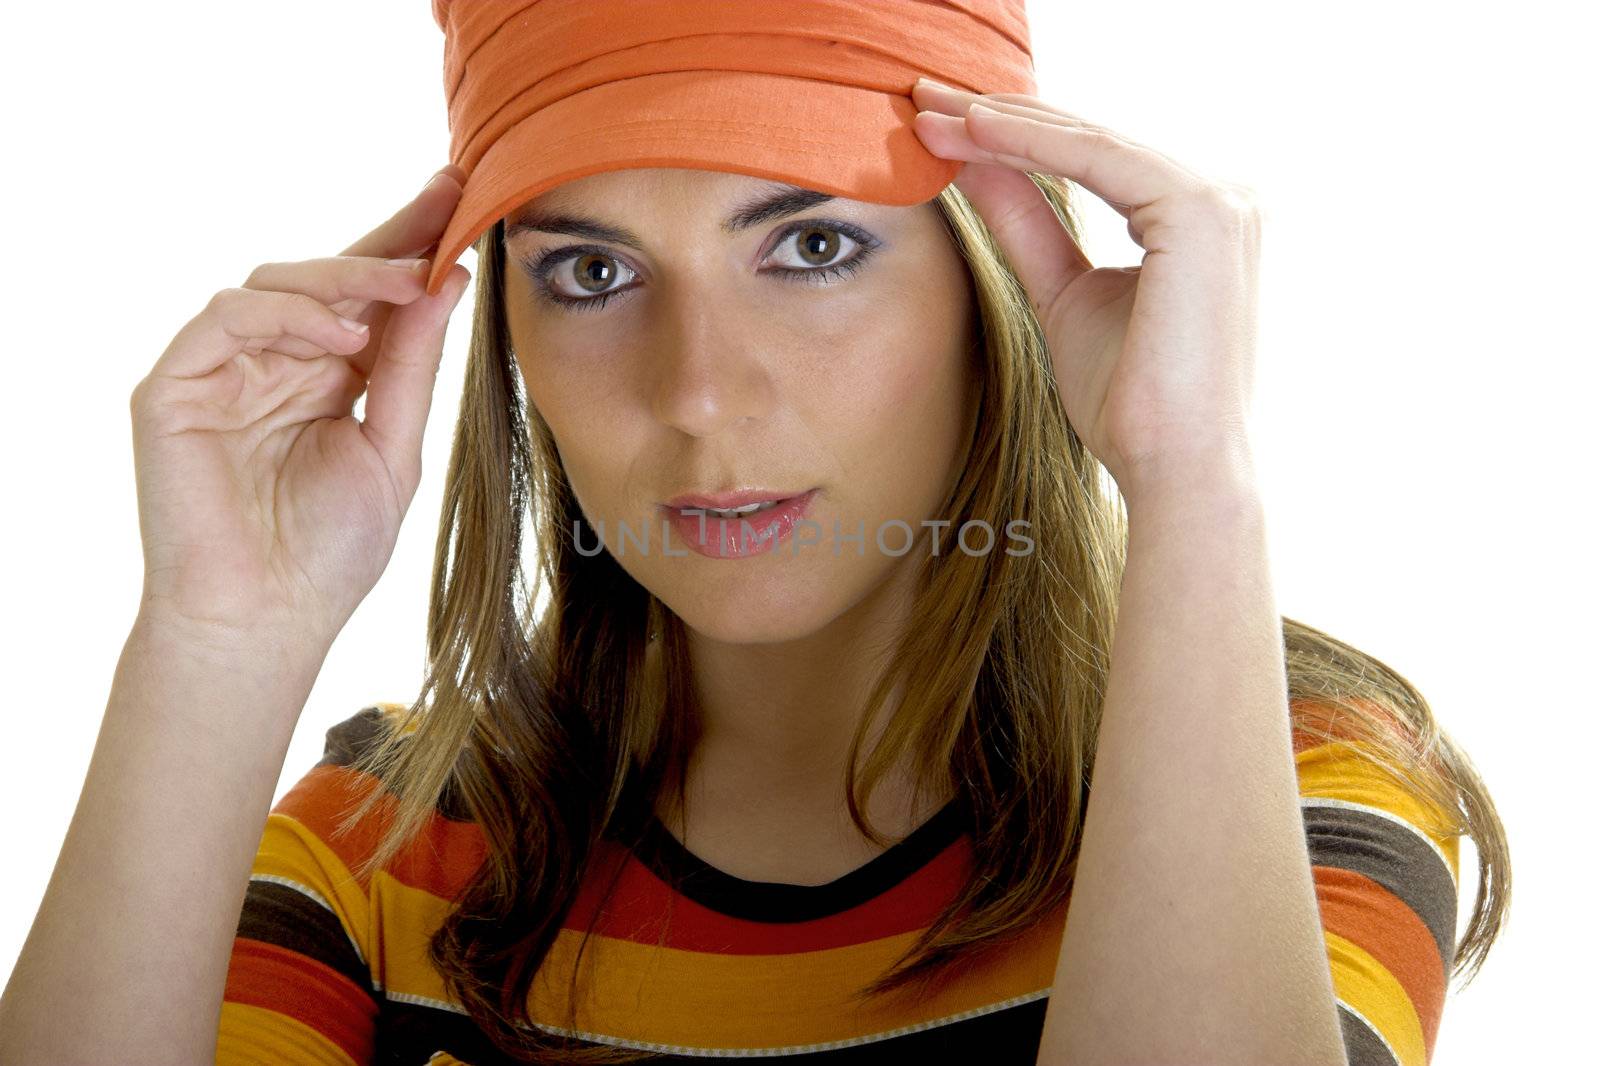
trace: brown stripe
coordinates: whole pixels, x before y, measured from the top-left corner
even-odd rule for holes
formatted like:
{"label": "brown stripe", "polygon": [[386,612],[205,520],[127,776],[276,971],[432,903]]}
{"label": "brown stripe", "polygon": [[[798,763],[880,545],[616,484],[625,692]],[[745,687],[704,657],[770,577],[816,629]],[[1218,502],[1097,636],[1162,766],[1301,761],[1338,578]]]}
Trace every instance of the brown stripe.
{"label": "brown stripe", "polygon": [[324,754],[317,766],[329,765],[346,766],[372,747],[388,733],[385,717],[378,706],[368,706],[352,716],[326,729]]}
{"label": "brown stripe", "polygon": [[1395,895],[1421,918],[1436,942],[1441,959],[1448,970],[1454,957],[1457,890],[1449,869],[1436,852],[1411,828],[1370,812],[1336,807],[1302,806],[1311,864],[1353,871],[1366,876]]}
{"label": "brown stripe", "polygon": [[1344,1005],[1340,1003],[1338,1010],[1349,1066],[1400,1066],[1382,1041],[1367,1024],[1348,1010]]}
{"label": "brown stripe", "polygon": [[287,886],[268,881],[252,880],[248,885],[236,935],[280,947],[315,960],[346,977],[359,988],[372,990],[370,970],[361,960],[337,916],[305,894]]}

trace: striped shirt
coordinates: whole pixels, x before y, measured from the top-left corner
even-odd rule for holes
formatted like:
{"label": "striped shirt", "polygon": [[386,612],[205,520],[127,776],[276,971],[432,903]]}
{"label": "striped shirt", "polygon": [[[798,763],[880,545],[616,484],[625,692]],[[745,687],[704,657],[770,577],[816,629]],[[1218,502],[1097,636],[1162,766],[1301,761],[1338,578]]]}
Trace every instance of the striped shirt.
{"label": "striped shirt", "polygon": [[[965,1061],[1034,1064],[1064,926],[1065,903],[1021,938],[991,945],[930,994],[853,1003],[847,993],[894,961],[963,885],[973,859],[964,807],[956,799],[888,850],[837,880],[814,886],[748,881],[709,867],[653,819],[639,846],[602,845],[529,994],[533,1023],[584,1040],[656,1051],[663,1062],[734,1056],[815,1063]],[[404,704],[374,704],[328,731],[325,755],[271,810],[253,866],[228,972],[218,1043],[218,1064],[489,1066],[509,1062],[460,1008],[427,958],[427,943],[485,854],[484,839],[464,812],[436,809],[422,834],[367,881],[350,872],[379,840],[375,823],[337,839],[332,832],[358,790],[378,784],[349,765]],[[1435,835],[1423,808],[1350,743],[1327,743],[1296,730],[1294,757],[1319,909],[1350,1066],[1424,1066],[1432,1057],[1453,955],[1459,870],[1457,838]],[[574,959],[592,918],[595,924],[582,956],[575,1030],[567,1014]],[[600,894],[617,877],[603,907]]]}

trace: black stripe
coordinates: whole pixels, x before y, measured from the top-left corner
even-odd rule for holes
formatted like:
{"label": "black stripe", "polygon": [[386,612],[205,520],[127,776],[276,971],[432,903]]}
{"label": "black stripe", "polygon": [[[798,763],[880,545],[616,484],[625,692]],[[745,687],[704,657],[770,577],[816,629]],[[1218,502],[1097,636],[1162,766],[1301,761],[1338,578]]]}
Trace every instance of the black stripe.
{"label": "black stripe", "polygon": [[436,1051],[446,1051],[471,1066],[500,1066],[517,1062],[497,1049],[467,1014],[405,1002],[385,1001],[379,1015],[374,1044],[373,1066],[423,1066]]}
{"label": "black stripe", "polygon": [[959,794],[910,834],[863,865],[823,885],[802,885],[748,880],[724,872],[691,853],[652,813],[634,850],[640,861],[683,895],[721,914],[746,920],[780,923],[809,921],[846,911],[869,901],[887,891],[923,867],[959,837],[969,826],[968,808]]}
{"label": "black stripe", "polygon": [[1349,1066],[1399,1066],[1382,1041],[1365,1023],[1348,1010],[1343,1004],[1338,1004],[1338,1011]]}
{"label": "black stripe", "polygon": [[1340,868],[1367,876],[1394,894],[1421,918],[1436,941],[1446,971],[1453,962],[1458,892],[1449,870],[1440,856],[1410,829],[1370,812],[1336,807],[1302,806],[1312,864]]}
{"label": "black stripe", "polygon": [[[983,1063],[989,1066],[1033,1066],[1037,1059],[1048,996],[1033,1001],[901,1036],[840,1049],[797,1054],[736,1056],[777,1064],[801,1062],[829,1066],[880,1066],[902,1063]],[[420,1066],[439,1049],[475,1066],[512,1066],[516,1061],[498,1050],[465,1014],[401,1002],[386,1003],[379,1021],[374,1062],[380,1066]],[[704,1064],[724,1057],[656,1054],[643,1061]]]}
{"label": "black stripe", "polygon": [[236,935],[275,945],[308,957],[322,963],[351,980],[358,987],[373,996],[371,975],[335,914],[297,890],[274,882],[251,880],[248,885]]}

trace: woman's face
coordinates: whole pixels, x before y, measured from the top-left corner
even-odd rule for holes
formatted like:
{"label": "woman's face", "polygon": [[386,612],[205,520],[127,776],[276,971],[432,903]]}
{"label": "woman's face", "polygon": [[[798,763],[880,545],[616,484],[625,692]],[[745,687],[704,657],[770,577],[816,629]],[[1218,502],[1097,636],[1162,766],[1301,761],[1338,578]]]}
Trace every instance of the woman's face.
{"label": "woman's face", "polygon": [[[566,182],[506,216],[505,298],[513,342],[530,401],[549,426],[581,510],[619,564],[701,636],[733,643],[781,642],[816,632],[920,561],[924,546],[907,551],[908,535],[934,517],[963,460],[976,386],[975,324],[969,277],[933,203],[896,207],[812,194],[797,204],[792,185],[718,171],[655,168],[610,171]],[[795,504],[748,516],[741,549],[741,521],[693,514],[674,522],[667,500],[747,488],[806,495],[802,522],[773,539],[773,515],[793,520]],[[939,528],[938,551],[954,549],[950,527]],[[789,203],[760,206],[788,192]],[[592,533],[579,546],[595,550]]]}

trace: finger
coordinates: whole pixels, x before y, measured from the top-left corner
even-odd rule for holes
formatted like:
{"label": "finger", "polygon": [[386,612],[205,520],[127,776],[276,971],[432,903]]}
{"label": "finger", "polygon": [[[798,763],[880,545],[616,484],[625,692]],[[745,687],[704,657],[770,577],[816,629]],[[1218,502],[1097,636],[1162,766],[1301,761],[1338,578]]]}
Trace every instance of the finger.
{"label": "finger", "polygon": [[[369,336],[381,339],[386,332],[388,319],[399,305],[383,301],[371,301],[360,311],[355,314],[345,316],[368,324],[370,328]],[[379,344],[370,344],[348,359],[351,364],[364,378],[370,374],[378,355]],[[427,272],[425,267],[420,274],[424,285]]]}
{"label": "finger", "polygon": [[368,381],[362,428],[378,451],[406,500],[420,481],[421,446],[441,358],[444,336],[450,315],[471,278],[464,266],[456,265],[449,271],[438,294],[425,295],[393,312],[385,330],[382,348]]}
{"label": "finger", "polygon": [[[975,102],[1008,115],[1017,115],[1063,126],[1086,126],[1138,148],[1159,156],[1200,182],[1200,177],[1173,158],[1110,128],[1090,122],[1086,118],[1026,93],[974,93],[931,82],[918,82],[911,91],[918,108],[965,118],[966,112]],[[1129,207],[1124,203],[1111,203],[1125,219]]]}
{"label": "finger", "polygon": [[415,197],[386,220],[347,247],[341,254],[349,256],[368,256],[380,258],[405,257],[430,257],[434,246],[441,235],[459,200],[467,174],[460,166],[450,164],[438,171]]}
{"label": "finger", "polygon": [[[1089,130],[1163,160],[1174,173],[1182,173],[1190,184],[1201,184],[1202,179],[1172,158],[1111,129],[1089,122],[1081,116],[1064,110],[1038,97],[1026,94],[979,94],[927,81],[919,81],[913,88],[913,98],[922,113],[962,120],[959,125],[938,116],[922,120],[919,135],[925,128],[942,147],[953,143],[968,144],[967,154],[956,157],[997,163],[999,153],[991,149],[986,154],[966,129],[965,120],[973,102],[1004,114],[1031,119],[1044,124]],[[1101,196],[1126,219],[1132,210],[1131,204]]]}
{"label": "finger", "polygon": [[[382,328],[382,319],[378,312],[382,307],[409,303],[422,295],[428,272],[428,260],[406,260],[391,262],[373,257],[339,256],[295,262],[276,262],[259,265],[245,281],[244,288],[303,293],[322,302],[345,318]],[[352,362],[361,375],[369,374],[376,352],[364,348]],[[278,348],[288,354],[299,354],[292,349]]]}
{"label": "finger", "polygon": [[1026,174],[1009,166],[968,162],[954,182],[979,212],[1029,297],[1038,316],[1043,316],[1062,290],[1093,266],[1054,211],[1044,194]]}
{"label": "finger", "polygon": [[[1147,151],[1154,150],[1115,130],[1090,122],[1080,115],[1066,111],[1035,96],[1024,94],[977,94],[947,87],[938,87],[920,82],[912,95],[919,108],[951,116],[965,117],[972,103],[976,102],[1006,114],[1014,114],[1060,125],[1088,126]],[[1182,165],[1162,154],[1175,165]]]}
{"label": "finger", "polygon": [[999,160],[993,150],[978,145],[966,127],[965,116],[953,116],[931,111],[918,112],[913,121],[913,128],[926,147],[935,154],[945,158],[982,163],[998,164]]}
{"label": "finger", "polygon": [[[1002,157],[1002,154],[976,144],[968,130],[964,116],[951,116],[931,111],[923,111],[914,118],[913,127],[923,144],[934,154],[944,158],[1038,172],[1045,168],[1037,165],[1024,166]],[[1113,201],[1106,201],[1111,208],[1127,219],[1132,209],[1129,205]]]}
{"label": "finger", "polygon": [[1084,122],[1083,117],[1063,110],[1035,96],[1010,93],[980,94],[929,82],[918,82],[913,88],[912,99],[919,109],[933,110],[950,115],[964,115],[972,102],[982,102],[990,106],[1004,104],[1026,109],[1067,121]]}
{"label": "finger", "polygon": [[1159,199],[1203,184],[1195,175],[1160,154],[1132,144],[1095,127],[1053,124],[1025,117],[986,110],[976,103],[965,119],[963,129],[973,146],[989,153],[993,161],[1026,170],[1049,173],[1070,178],[1126,215]]}
{"label": "finger", "polygon": [[338,314],[320,301],[301,293],[232,288],[219,291],[199,314],[184,325],[157,361],[151,374],[178,378],[201,377],[239,354],[257,354],[289,336],[311,345],[317,355],[332,353],[353,355],[367,344],[369,330],[355,331],[345,325]]}
{"label": "finger", "polygon": [[360,310],[374,300],[406,304],[423,293],[421,282],[427,277],[427,260],[404,259],[393,262],[369,257],[338,256],[299,261],[263,263],[253,270],[241,287],[263,291],[299,292],[312,297],[343,313],[342,306]]}
{"label": "finger", "polygon": [[1032,97],[1019,94],[993,94],[986,96],[975,96],[957,112],[964,117],[971,102],[979,102],[985,106],[1003,113],[1029,117],[1056,125],[1066,125],[1093,129],[1141,150],[1158,155],[1173,166],[1192,174],[1180,163],[1172,157],[1134,139],[1123,133],[1100,124],[1093,123],[1079,115],[1067,112]]}
{"label": "finger", "polygon": [[285,335],[271,341],[264,347],[260,348],[260,352],[273,352],[293,358],[309,360],[319,358],[328,354],[327,350],[318,344]]}
{"label": "finger", "polygon": [[982,95],[975,97],[992,106],[1002,103],[1024,107],[1062,119],[1083,123],[1088,120],[1076,113],[1069,112],[1037,97],[1025,94],[996,93]]}

